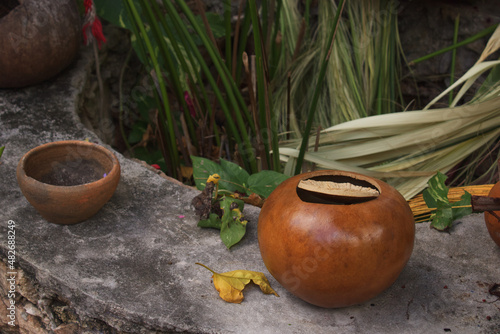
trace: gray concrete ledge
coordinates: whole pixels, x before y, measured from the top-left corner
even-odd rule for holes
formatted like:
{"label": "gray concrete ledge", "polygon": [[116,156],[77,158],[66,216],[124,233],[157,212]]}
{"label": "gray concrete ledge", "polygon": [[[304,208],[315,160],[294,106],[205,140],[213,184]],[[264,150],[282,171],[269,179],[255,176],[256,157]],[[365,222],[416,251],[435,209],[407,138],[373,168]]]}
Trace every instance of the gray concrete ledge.
{"label": "gray concrete ledge", "polygon": [[[246,205],[245,212],[249,222],[247,235],[241,243],[228,251],[220,240],[216,231],[196,227],[197,219],[189,203],[197,192],[168,181],[141,165],[118,154],[122,169],[122,178],[114,196],[96,216],[81,224],[70,226],[60,226],[44,221],[24,198],[17,185],[15,171],[18,161],[25,152],[40,144],[55,140],[88,138],[99,143],[98,137],[82,126],[75,111],[92,61],[84,51],[77,63],[55,79],[35,87],[18,90],[0,90],[0,145],[6,145],[0,168],[0,256],[5,263],[7,256],[7,221],[16,221],[17,264],[34,284],[38,296],[54,296],[65,301],[81,320],[90,319],[107,324],[110,332],[143,333],[183,332],[196,333],[387,333],[500,333],[500,300],[488,293],[489,284],[500,283],[500,250],[488,236],[481,214],[473,214],[459,221],[449,233],[440,233],[429,228],[429,223],[417,225],[415,250],[407,266],[393,286],[379,296],[362,305],[341,309],[323,309],[309,305],[290,294],[279,285],[267,271],[261,259],[256,238],[256,228],[259,209]],[[211,282],[211,274],[194,263],[201,262],[220,272],[245,269],[264,272],[280,297],[262,294],[258,288],[250,285],[245,291],[245,300],[239,305],[226,303],[220,299]],[[28,311],[18,309],[18,315]]]}

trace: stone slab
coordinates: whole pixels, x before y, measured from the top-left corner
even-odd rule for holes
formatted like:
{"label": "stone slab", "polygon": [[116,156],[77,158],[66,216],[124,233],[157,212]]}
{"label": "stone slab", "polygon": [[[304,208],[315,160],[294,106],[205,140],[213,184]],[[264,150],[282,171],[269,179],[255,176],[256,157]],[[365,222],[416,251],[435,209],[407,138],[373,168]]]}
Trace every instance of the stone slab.
{"label": "stone slab", "polygon": [[[130,333],[177,332],[200,333],[408,333],[500,333],[500,301],[488,293],[489,285],[500,282],[500,250],[488,236],[481,214],[473,214],[457,222],[449,233],[438,233],[426,223],[417,225],[415,249],[409,263],[395,283],[381,295],[361,305],[340,309],[322,309],[303,302],[284,290],[267,271],[260,257],[256,235],[259,208],[246,206],[245,213],[249,221],[247,235],[242,242],[228,251],[221,242],[216,231],[196,227],[197,219],[189,201],[199,192],[175,184],[117,153],[122,169],[122,178],[114,196],[96,216],[81,224],[68,226],[54,225],[43,220],[24,198],[17,185],[15,171],[18,161],[24,153],[37,145],[56,140],[89,138],[98,143],[97,137],[82,126],[75,112],[91,60],[83,54],[76,64],[56,79],[35,87],[19,90],[0,90],[0,145],[6,145],[0,169],[0,256],[5,263],[7,252],[7,221],[16,221],[16,245],[18,266],[35,282],[38,291],[59,296],[68,302],[81,319],[96,319],[119,331]],[[255,285],[247,287],[242,304],[229,304],[220,299],[211,282],[211,273],[194,263],[200,262],[219,272],[241,269],[260,271],[266,274],[272,286],[280,296],[263,295]]]}

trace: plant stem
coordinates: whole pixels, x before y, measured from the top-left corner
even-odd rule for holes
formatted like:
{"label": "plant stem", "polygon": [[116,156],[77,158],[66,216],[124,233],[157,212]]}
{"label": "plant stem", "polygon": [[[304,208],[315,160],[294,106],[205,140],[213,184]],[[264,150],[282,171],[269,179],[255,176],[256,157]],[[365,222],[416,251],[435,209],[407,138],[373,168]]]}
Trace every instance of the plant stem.
{"label": "plant stem", "polygon": [[[232,79],[230,71],[221,58],[220,53],[214,44],[209,41],[205,31],[199,25],[194,15],[184,1],[176,0],[177,3],[202,41],[216,69],[216,73],[220,76],[221,81],[226,91],[226,99],[219,101],[222,107],[226,104],[225,101],[228,100],[235,113],[237,125],[245,146],[250,144],[246,129],[249,124],[251,131],[256,131],[246,104],[237,85]],[[186,41],[191,45],[191,49],[196,55],[202,68],[207,64],[199,52],[197,47],[191,37],[191,34],[178,14],[175,19],[181,23],[181,27]],[[174,11],[173,5],[169,1],[163,0],[163,3]],[[245,117],[248,122],[248,124],[245,124]],[[209,76],[204,69],[205,75]],[[216,89],[213,85],[212,89]]]}
{"label": "plant stem", "polygon": [[235,29],[235,34],[233,46],[233,51],[231,59],[232,63],[231,66],[232,72],[232,76],[234,81],[237,82],[237,78],[236,74],[237,64],[241,63],[241,59],[242,58],[238,57],[238,49],[240,33],[241,21],[242,12],[243,10],[244,0],[239,0],[238,16],[237,19]]}
{"label": "plant stem", "polygon": [[161,98],[164,111],[160,115],[165,121],[168,128],[168,142],[169,146],[168,151],[170,156],[172,169],[171,169],[173,177],[177,177],[179,164],[179,156],[177,148],[174,127],[172,114],[170,109],[168,97],[166,88],[159,63],[143,23],[136,8],[133,0],[127,0],[127,7],[130,12],[132,18],[137,27],[140,34],[135,35],[143,41],[148,52],[151,65],[154,70],[152,74],[153,81],[158,82],[158,94]]}
{"label": "plant stem", "polygon": [[[100,72],[100,65],[98,49],[97,43],[98,42],[94,41],[92,42],[94,54],[96,67],[96,75],[98,82],[100,96],[99,107],[99,117],[102,121],[104,118],[104,90],[101,73]],[[103,137],[104,139],[104,134],[102,130],[101,125],[105,122],[99,122],[99,131]]]}
{"label": "plant stem", "polygon": [[267,121],[266,112],[266,100],[265,87],[267,78],[266,77],[265,59],[264,55],[265,51],[264,37],[260,27],[260,23],[256,6],[255,1],[250,1],[249,3],[251,19],[252,20],[254,41],[256,73],[257,92],[258,111],[260,130],[265,132],[267,135],[267,140],[263,137],[264,150],[266,158],[266,164],[271,167],[270,155],[269,157],[270,145],[269,135],[272,131],[270,122]]}
{"label": "plant stem", "polygon": [[241,56],[244,51],[246,47],[247,42],[251,23],[251,18],[249,12],[249,8],[248,4],[245,8],[245,12],[242,25],[240,31],[241,31],[238,35],[239,40],[237,45],[238,49],[237,55],[241,55],[236,57],[237,64],[236,67],[236,77],[235,81],[238,85],[241,81],[241,77],[243,64],[241,60]]}
{"label": "plant stem", "polygon": [[[227,96],[223,97],[203,57],[191,37],[190,33],[182,22],[182,20],[178,14],[173,17],[179,24],[182,29],[183,37],[196,57],[225,114],[228,127],[238,143],[238,149],[243,158],[247,171],[256,172],[257,168],[255,156],[249,150],[252,148],[243,115],[250,122],[250,126],[253,132],[255,128],[250,115],[241,95],[235,84],[227,67],[223,64],[219,54],[215,51],[215,47],[209,40],[205,32],[198,24],[193,14],[183,1],[177,0],[178,4],[196,32],[202,41],[215,67],[226,90]],[[169,11],[176,12],[172,2],[165,0],[162,3],[167,7]],[[231,116],[232,114],[227,103],[229,103],[236,117],[236,125]]]}
{"label": "plant stem", "polygon": [[496,24],[492,26],[483,30],[477,34],[468,38],[461,42],[442,49],[440,50],[425,56],[421,57],[410,62],[409,65],[414,65],[418,63],[429,59],[442,54],[473,42],[490,34],[494,32],[498,25],[499,24]]}
{"label": "plant stem", "polygon": [[270,42],[269,73],[269,80],[272,81],[276,72],[280,58],[280,51],[282,48],[283,43],[282,42],[282,38],[277,38],[280,26],[280,22],[282,5],[282,0],[277,2],[276,10],[274,16],[274,23],[272,31],[272,34]]}
{"label": "plant stem", "polygon": [[295,173],[296,175],[300,173],[302,168],[302,165],[307,147],[314,117],[315,112],[323,82],[333,46],[335,35],[337,30],[340,17],[344,7],[345,0],[341,0],[340,4],[338,6],[335,18],[332,25],[332,29],[329,38],[329,47],[326,51],[324,58],[322,62],[312,101],[308,113],[308,117],[304,133],[302,137],[302,141],[300,149],[295,168]]}
{"label": "plant stem", "polygon": [[[184,87],[180,80],[180,69],[184,71],[188,78],[192,77],[190,69],[181,55],[181,52],[175,38],[167,25],[165,20],[162,15],[158,15],[159,19],[157,19],[156,13],[160,12],[160,8],[156,2],[151,2],[152,8],[148,1],[144,1],[145,11],[143,14],[147,17],[150,24],[151,31],[159,47],[159,51],[162,57],[165,61],[165,66],[170,74],[170,79],[179,104],[182,106],[189,131],[190,137],[195,137],[195,131],[187,104],[184,97]],[[180,62],[180,67],[175,63],[171,53],[168,49],[167,45],[164,41],[164,35],[157,20],[163,25],[163,29],[165,32]],[[182,148],[182,138],[178,138],[178,143]]]}
{"label": "plant stem", "polygon": [[215,274],[217,273],[206,266],[200,263],[194,263],[201,266],[208,270],[214,274]]}
{"label": "plant stem", "polygon": [[[450,86],[453,85],[454,81],[455,72],[456,54],[456,50],[455,48],[452,52],[452,56],[451,63],[450,68],[451,66],[450,79]],[[455,19],[454,33],[453,40],[453,44],[457,44],[458,39],[459,21],[459,14]],[[453,100],[453,89],[449,94],[449,104],[451,107]]]}
{"label": "plant stem", "polygon": [[224,7],[224,12],[225,34],[225,62],[227,67],[230,73],[231,71],[232,74],[231,49],[232,28],[231,23],[231,1],[229,0],[225,0],[223,1]]}

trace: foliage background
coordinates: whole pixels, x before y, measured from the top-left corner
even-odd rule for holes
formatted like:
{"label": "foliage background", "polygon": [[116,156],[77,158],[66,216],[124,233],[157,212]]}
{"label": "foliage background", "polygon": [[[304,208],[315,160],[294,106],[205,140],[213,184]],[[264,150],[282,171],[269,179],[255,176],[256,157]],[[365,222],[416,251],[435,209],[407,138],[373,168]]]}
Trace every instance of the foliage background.
{"label": "foliage background", "polygon": [[[424,89],[424,93],[428,93],[428,96],[431,96],[427,87],[443,87],[442,83],[446,84],[446,80],[449,80],[449,67],[445,66],[446,62],[442,59],[447,59],[451,56],[448,54],[431,60],[428,62],[433,62],[437,59],[439,66],[431,65],[427,66],[435,70],[430,77],[425,78],[419,68],[426,67],[425,63],[421,63],[411,69],[419,76],[410,76],[403,71],[402,73],[403,79],[402,93],[404,100],[408,101],[406,106],[402,105],[398,107],[414,107],[423,106],[425,100],[425,95],[420,90]],[[421,29],[425,30],[426,25],[433,26],[431,21],[434,19],[440,19],[442,24],[444,21],[446,27],[453,26],[452,22],[455,17],[456,19],[456,14],[460,14],[461,21],[466,28],[460,32],[460,36],[465,37],[471,36],[476,30],[476,26],[467,25],[467,20],[474,21],[467,14],[467,8],[459,6],[448,6],[445,4],[436,4],[431,8],[428,6],[423,12],[431,15],[424,16],[423,13],[419,15],[427,21],[418,25],[418,28],[414,28],[414,31]],[[137,143],[141,143],[143,139],[146,139],[147,147],[155,141],[158,141],[159,135],[154,128],[154,125],[149,131],[147,126],[151,124],[151,111],[143,111],[138,113],[143,121],[141,129],[129,133],[135,133],[135,140],[142,139]],[[398,12],[397,10],[398,17],[404,17],[404,20],[399,19],[401,30],[408,29],[409,25],[405,22],[411,22],[404,13],[413,12],[410,4],[406,4],[404,1],[399,3]],[[428,38],[427,40],[436,40],[443,44],[448,44],[448,42],[453,36],[453,29],[451,29],[451,35],[445,34],[446,29],[441,29],[444,34],[434,34],[427,32],[426,34]],[[423,38],[416,38],[414,39],[407,39],[403,43],[403,49],[409,48],[413,50],[417,50],[416,45],[424,45]],[[488,26],[488,22],[486,13],[490,16],[493,11],[483,10],[485,12],[476,13],[474,22],[478,22],[484,26]],[[466,48],[459,49],[456,53],[460,55],[461,52],[474,53],[480,48],[474,45]],[[458,62],[456,76],[460,75],[460,69],[465,68],[465,64],[471,60],[465,60],[467,61]],[[216,161],[220,155],[224,156],[225,151],[231,151],[235,150],[230,148],[227,150],[221,150],[214,155],[212,151],[212,156]],[[162,162],[162,156],[156,151],[157,162]],[[495,159],[490,155],[485,159],[484,153],[480,160]],[[134,148],[134,151],[139,151],[146,147],[139,146]],[[405,31],[405,35],[411,35],[412,32]],[[223,141],[219,148],[227,145]],[[140,122],[130,122],[134,125],[140,124]],[[477,42],[484,45],[484,37],[483,40]],[[189,166],[189,162],[184,161],[185,166]],[[414,44],[412,49],[410,44],[409,47],[407,43]],[[474,57],[466,57],[462,59],[470,59]],[[419,93],[414,95],[408,92]],[[420,96],[424,96],[420,101],[419,100]],[[432,43],[426,43],[429,45],[435,45]],[[311,169],[311,165],[305,167]],[[491,145],[490,147],[485,150],[491,150]],[[413,18],[418,17],[418,15],[414,15]],[[442,17],[435,17],[438,15],[442,15]],[[418,87],[419,91],[415,92]],[[418,14],[418,10],[414,12]],[[407,100],[409,96],[411,100]],[[418,108],[410,108],[414,110]],[[472,88],[477,89],[477,86]],[[477,58],[476,54],[473,55]],[[137,112],[135,109],[133,112]],[[149,159],[152,161],[155,159]]]}

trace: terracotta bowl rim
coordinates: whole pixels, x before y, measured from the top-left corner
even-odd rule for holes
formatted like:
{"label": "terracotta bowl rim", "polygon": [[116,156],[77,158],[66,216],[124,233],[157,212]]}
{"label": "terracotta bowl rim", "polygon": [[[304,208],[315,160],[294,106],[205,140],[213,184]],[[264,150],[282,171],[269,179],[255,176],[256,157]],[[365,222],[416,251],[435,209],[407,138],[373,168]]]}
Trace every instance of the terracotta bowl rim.
{"label": "terracotta bowl rim", "polygon": [[[55,141],[46,143],[33,148],[23,155],[19,162],[19,167],[20,177],[28,180],[34,184],[38,184],[43,185],[46,189],[55,191],[68,190],[80,190],[77,188],[85,188],[91,186],[98,186],[102,184],[109,183],[114,179],[120,176],[120,165],[118,160],[114,154],[108,149],[101,145],[86,141],[78,140],[62,140],[60,141]],[[106,155],[112,161],[112,168],[107,175],[107,176],[95,181],[83,184],[67,186],[54,185],[42,182],[26,174],[25,166],[32,155],[43,151],[54,146],[83,146],[92,148]]]}

